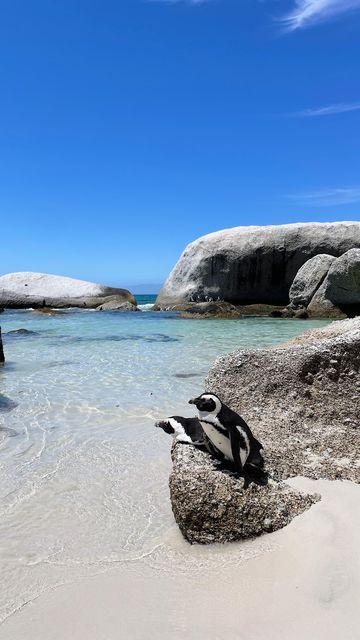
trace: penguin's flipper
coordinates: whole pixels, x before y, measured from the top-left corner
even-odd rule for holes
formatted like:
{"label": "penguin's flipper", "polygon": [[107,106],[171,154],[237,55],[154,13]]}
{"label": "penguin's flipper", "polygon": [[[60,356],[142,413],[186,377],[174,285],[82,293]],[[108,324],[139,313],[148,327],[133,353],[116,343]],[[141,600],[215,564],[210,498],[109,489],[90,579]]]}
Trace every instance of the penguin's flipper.
{"label": "penguin's flipper", "polygon": [[239,437],[238,431],[235,429],[230,429],[229,432],[230,442],[231,446],[231,450],[236,470],[237,470],[241,475],[243,471],[243,467],[240,456]]}

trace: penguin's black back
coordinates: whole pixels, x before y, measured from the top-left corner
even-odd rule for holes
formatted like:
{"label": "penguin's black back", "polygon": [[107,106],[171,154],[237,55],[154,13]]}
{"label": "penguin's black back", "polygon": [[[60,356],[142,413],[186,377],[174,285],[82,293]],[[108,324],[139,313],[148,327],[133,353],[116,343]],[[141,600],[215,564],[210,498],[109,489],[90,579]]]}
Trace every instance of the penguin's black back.
{"label": "penguin's black back", "polygon": [[186,434],[190,437],[193,442],[199,442],[204,440],[204,433],[200,422],[198,418],[194,417],[195,418],[187,418],[180,416],[171,416],[171,418],[175,420],[182,425]]}
{"label": "penguin's black back", "polygon": [[244,430],[249,439],[250,447],[250,451],[248,461],[263,467],[264,462],[260,450],[263,448],[261,443],[253,436],[250,428],[241,416],[222,403],[222,407],[218,415],[219,422],[230,431],[240,425]]}

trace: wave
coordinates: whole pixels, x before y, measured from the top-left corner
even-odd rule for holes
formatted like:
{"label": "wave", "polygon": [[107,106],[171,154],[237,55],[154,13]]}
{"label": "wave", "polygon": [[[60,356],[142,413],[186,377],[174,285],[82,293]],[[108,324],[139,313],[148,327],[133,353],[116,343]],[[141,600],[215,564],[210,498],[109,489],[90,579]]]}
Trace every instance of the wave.
{"label": "wave", "polygon": [[151,311],[154,306],[154,304],[152,303],[148,303],[146,304],[142,304],[138,305],[138,308],[142,311]]}

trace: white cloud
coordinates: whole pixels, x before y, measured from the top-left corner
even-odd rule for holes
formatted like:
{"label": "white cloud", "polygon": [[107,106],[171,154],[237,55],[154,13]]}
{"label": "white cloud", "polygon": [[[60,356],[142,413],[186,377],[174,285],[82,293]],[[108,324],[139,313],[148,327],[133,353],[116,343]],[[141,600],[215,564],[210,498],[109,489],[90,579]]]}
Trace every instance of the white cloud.
{"label": "white cloud", "polygon": [[360,0],[295,0],[295,7],[287,14],[281,20],[287,30],[292,31],[314,25],[331,19],[341,14],[360,8]]}
{"label": "white cloud", "polygon": [[317,117],[321,116],[334,115],[360,110],[360,103],[339,103],[324,107],[312,109],[308,109],[291,114],[295,117]]}
{"label": "white cloud", "polygon": [[307,192],[289,195],[287,197],[300,203],[311,206],[330,206],[351,204],[360,202],[360,186],[348,188],[332,188],[311,192]]}

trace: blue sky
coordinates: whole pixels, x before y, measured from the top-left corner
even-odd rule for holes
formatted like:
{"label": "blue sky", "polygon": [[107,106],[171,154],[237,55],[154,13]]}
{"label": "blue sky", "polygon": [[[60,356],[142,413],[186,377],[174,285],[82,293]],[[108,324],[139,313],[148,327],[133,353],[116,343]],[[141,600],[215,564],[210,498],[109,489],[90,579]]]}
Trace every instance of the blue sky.
{"label": "blue sky", "polygon": [[0,149],[1,273],[29,270],[63,274],[118,285],[162,282],[186,244],[200,235],[233,225],[360,219],[360,91],[358,66],[360,57],[360,0],[210,0],[206,1],[76,0],[8,0],[2,4],[0,43]]}

